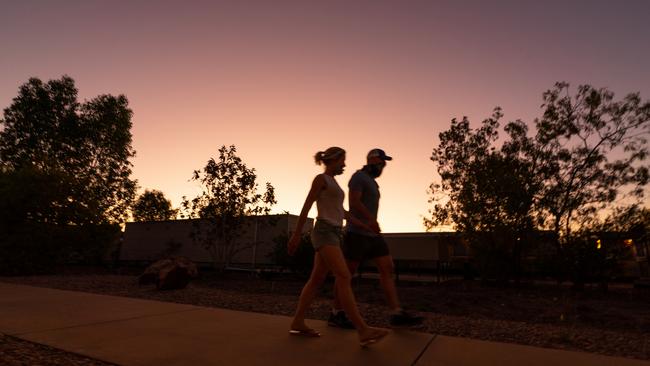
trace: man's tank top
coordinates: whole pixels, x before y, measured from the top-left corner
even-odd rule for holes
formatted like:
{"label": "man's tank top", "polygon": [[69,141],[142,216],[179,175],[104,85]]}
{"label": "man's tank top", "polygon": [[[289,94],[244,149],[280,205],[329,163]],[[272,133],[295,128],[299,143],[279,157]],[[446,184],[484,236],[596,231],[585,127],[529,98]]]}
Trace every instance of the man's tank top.
{"label": "man's tank top", "polygon": [[317,216],[317,220],[323,220],[335,226],[340,227],[342,226],[344,215],[343,203],[345,194],[334,178],[326,174],[322,174],[326,182],[326,186],[320,193],[316,201],[318,214]]}

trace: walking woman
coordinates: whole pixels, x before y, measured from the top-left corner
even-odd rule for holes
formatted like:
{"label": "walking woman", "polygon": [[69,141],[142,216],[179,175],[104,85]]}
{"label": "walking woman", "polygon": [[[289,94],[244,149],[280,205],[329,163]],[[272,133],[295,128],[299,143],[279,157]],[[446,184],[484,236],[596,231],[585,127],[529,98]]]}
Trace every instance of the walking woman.
{"label": "walking woman", "polygon": [[293,254],[299,245],[302,231],[308,212],[316,201],[318,213],[316,223],[311,233],[311,240],[316,253],[312,273],[301,293],[295,315],[291,325],[290,334],[317,337],[321,334],[305,325],[305,313],[331,270],[335,278],[335,287],[344,310],[355,327],[358,333],[360,345],[365,347],[380,340],[388,334],[388,329],[371,327],[366,324],[359,312],[351,287],[351,276],[340,247],[342,232],[342,226],[344,217],[357,225],[366,226],[361,221],[351,216],[343,209],[344,192],[333,177],[342,173],[345,166],[345,150],[338,147],[331,147],[323,152],[319,152],[314,156],[317,164],[324,164],[325,171],[314,178],[312,185],[301,212],[294,232],[288,243],[289,254]]}

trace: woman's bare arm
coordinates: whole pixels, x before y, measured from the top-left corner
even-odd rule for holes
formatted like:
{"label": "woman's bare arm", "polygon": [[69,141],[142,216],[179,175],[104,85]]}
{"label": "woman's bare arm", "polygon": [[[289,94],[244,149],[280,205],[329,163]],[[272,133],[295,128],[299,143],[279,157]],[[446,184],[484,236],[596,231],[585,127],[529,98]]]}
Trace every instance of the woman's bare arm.
{"label": "woman's bare arm", "polygon": [[302,233],[302,229],[306,221],[307,216],[313,204],[318,198],[319,193],[325,188],[326,184],[325,180],[321,174],[320,174],[314,178],[309,192],[306,198],[293,234],[287,245],[289,254],[293,254],[297,248],[300,241],[300,237]]}

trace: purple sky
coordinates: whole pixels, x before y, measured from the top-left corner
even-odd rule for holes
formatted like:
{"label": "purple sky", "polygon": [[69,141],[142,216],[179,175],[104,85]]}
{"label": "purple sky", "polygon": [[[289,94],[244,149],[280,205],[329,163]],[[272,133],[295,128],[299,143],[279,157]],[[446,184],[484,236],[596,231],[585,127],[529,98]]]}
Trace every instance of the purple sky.
{"label": "purple sky", "polygon": [[386,232],[419,231],[428,208],[426,188],[437,177],[429,157],[440,132],[449,127],[450,118],[468,116],[475,126],[498,105],[504,108],[505,120],[522,119],[529,122],[540,115],[541,94],[557,81],[568,81],[574,86],[584,83],[613,90],[618,96],[639,91],[646,101],[650,94],[649,1],[335,1],[234,1],[230,2],[156,1],[24,1],[3,3],[0,14],[0,109],[8,106],[22,83],[33,76],[46,80],[68,74],[76,80],[82,100],[104,93],[127,95],[134,113],[134,176],[143,188],[162,190],[177,206],[182,195],[195,196],[198,187],[188,181],[193,170],[202,167],[221,145],[235,144],[246,164],[257,169],[261,183],[269,181],[275,186],[279,202],[274,211],[299,213],[312,177],[321,171],[311,160],[314,153],[335,144],[348,150],[348,171],[337,179],[344,187],[351,173],[362,166],[368,149],[380,146],[396,158],[378,181],[381,187],[380,222]]}

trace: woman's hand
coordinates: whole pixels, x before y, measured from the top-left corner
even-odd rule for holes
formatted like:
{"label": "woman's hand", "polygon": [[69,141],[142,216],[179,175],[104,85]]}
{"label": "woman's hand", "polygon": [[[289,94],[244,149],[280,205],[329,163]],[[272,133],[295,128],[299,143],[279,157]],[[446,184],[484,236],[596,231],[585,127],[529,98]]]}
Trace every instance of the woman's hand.
{"label": "woman's hand", "polygon": [[287,244],[287,251],[290,256],[294,255],[300,243],[300,238],[301,240],[300,234],[296,232],[294,232]]}
{"label": "woman's hand", "polygon": [[367,229],[371,232],[378,234],[381,233],[381,230],[377,221],[376,220],[372,220],[370,224],[367,227]]}

